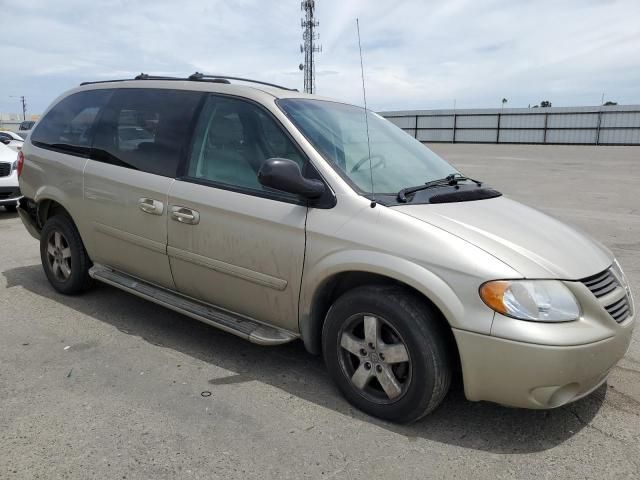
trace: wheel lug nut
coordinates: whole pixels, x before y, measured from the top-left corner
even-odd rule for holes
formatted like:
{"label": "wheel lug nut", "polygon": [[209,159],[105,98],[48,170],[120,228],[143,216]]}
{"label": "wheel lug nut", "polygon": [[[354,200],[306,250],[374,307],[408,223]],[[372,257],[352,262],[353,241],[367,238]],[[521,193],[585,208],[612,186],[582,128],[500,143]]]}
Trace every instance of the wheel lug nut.
{"label": "wheel lug nut", "polygon": [[382,372],[382,366],[380,365],[376,365],[376,370],[379,374],[380,373]]}
{"label": "wheel lug nut", "polygon": [[366,370],[370,370],[371,368],[371,363],[369,362],[365,362],[364,366]]}
{"label": "wheel lug nut", "polygon": [[361,350],[360,348],[360,353],[362,356],[366,356],[367,355],[367,351],[363,348]]}
{"label": "wheel lug nut", "polygon": [[375,350],[375,345],[373,343],[369,343],[368,345],[370,349]]}
{"label": "wheel lug nut", "polygon": [[381,353],[379,355],[380,360],[384,361],[385,359],[384,355],[385,354]]}

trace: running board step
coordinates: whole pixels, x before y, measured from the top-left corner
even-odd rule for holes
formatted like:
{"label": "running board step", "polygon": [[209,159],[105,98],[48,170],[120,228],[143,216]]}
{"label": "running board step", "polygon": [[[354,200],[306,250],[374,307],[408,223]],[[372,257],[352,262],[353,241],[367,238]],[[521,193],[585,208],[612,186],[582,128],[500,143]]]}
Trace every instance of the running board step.
{"label": "running board step", "polygon": [[297,335],[281,329],[265,325],[254,320],[225,311],[188,298],[163,288],[158,287],[125,274],[100,265],[94,265],[89,271],[89,275],[96,280],[105,283],[133,294],[220,329],[260,345],[277,345],[286,343],[297,339]]}

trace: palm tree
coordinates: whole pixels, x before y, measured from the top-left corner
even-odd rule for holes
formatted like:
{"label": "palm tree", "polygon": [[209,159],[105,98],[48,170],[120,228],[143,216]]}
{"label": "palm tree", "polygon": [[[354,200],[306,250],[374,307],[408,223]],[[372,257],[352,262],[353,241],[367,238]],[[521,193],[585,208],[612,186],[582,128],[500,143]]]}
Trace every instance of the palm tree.
{"label": "palm tree", "polygon": [[502,107],[501,108],[503,109],[505,104],[509,101],[505,98],[503,98],[501,102],[502,103]]}

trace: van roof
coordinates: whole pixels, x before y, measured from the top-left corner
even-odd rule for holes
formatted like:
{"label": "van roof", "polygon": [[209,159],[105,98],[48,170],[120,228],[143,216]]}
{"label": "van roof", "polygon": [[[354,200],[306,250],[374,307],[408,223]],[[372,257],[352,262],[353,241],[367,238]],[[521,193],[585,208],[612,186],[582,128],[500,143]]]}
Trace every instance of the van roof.
{"label": "van roof", "polygon": [[302,93],[295,89],[286,87],[263,81],[226,75],[208,75],[197,72],[187,77],[156,76],[143,73],[131,79],[116,79],[84,82],[79,85],[81,90],[100,88],[168,88],[189,90],[208,91],[220,93],[224,92],[229,93],[244,94],[250,97],[260,92],[265,93],[276,98],[304,97],[313,98],[319,98],[318,96]]}

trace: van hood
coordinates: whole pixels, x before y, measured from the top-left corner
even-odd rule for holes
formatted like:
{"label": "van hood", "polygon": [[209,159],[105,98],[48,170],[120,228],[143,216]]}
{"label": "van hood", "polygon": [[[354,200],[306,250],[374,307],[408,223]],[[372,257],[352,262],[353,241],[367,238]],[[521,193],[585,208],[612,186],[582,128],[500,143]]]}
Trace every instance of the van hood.
{"label": "van hood", "polygon": [[17,153],[12,149],[1,143],[0,144],[0,162],[2,162],[13,163],[17,158]]}
{"label": "van hood", "polygon": [[601,272],[613,263],[613,255],[608,249],[588,236],[537,210],[501,196],[497,198],[464,202],[433,204],[401,205],[392,208],[446,231],[467,241],[494,256],[527,278],[551,278],[577,280]]}

